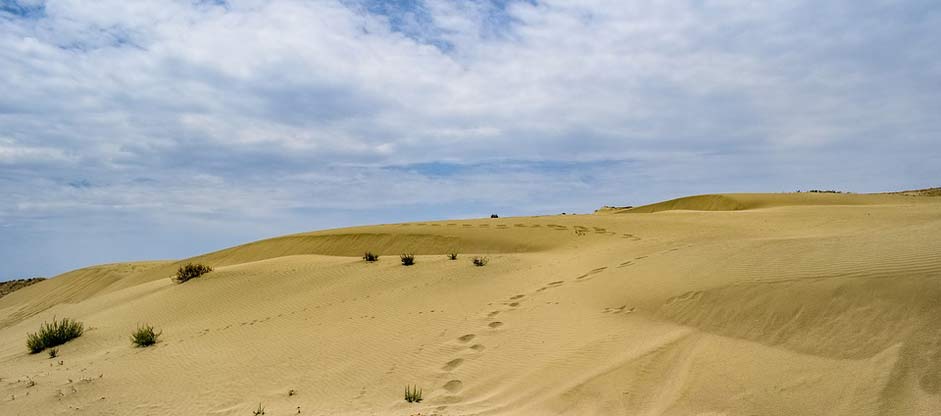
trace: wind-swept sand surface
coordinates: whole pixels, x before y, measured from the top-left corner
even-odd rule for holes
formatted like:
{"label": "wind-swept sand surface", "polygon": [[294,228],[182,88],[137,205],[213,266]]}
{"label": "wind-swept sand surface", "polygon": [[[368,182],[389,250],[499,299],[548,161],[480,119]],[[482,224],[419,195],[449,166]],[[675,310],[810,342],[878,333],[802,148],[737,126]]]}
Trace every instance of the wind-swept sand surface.
{"label": "wind-swept sand surface", "polygon": [[[71,272],[0,297],[0,415],[251,415],[261,403],[268,415],[382,414],[501,415],[941,415],[941,198],[906,195],[786,194],[730,194],[692,197],[628,210],[607,210],[606,214],[487,219],[380,225],[305,233],[256,242],[187,260],[103,265]],[[83,320],[86,334],[60,347],[59,358],[27,354],[25,336],[55,316]],[[149,348],[133,348],[128,338],[139,323],[151,323],[163,331],[160,344]],[[214,271],[181,285],[167,278],[188,260],[213,265]],[[413,405],[402,400],[406,384],[422,387],[425,401]],[[404,268],[397,259],[401,252],[416,252],[416,265]],[[359,258],[366,249],[382,254],[379,263],[366,263]],[[476,254],[491,258],[486,267],[474,267],[469,260]],[[456,262],[445,258],[453,250],[461,254]]]}

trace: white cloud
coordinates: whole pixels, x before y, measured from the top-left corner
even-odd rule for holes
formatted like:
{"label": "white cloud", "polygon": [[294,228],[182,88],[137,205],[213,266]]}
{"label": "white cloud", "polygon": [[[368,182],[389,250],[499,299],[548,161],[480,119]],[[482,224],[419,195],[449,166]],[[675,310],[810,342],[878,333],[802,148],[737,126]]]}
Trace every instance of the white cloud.
{"label": "white cloud", "polygon": [[[934,51],[941,36],[941,12],[934,1],[739,2],[725,1],[513,1],[507,2],[426,0],[413,9],[373,0],[315,1],[100,1],[52,0],[17,4],[32,8],[28,16],[9,7],[0,10],[0,190],[0,223],[28,231],[40,217],[66,227],[96,216],[127,217],[127,223],[249,221],[253,227],[276,223],[279,229],[333,225],[327,221],[309,225],[297,211],[351,209],[340,222],[386,215],[404,219],[418,206],[427,215],[446,216],[460,205],[465,213],[515,205],[518,213],[589,209],[603,203],[635,202],[691,192],[738,190],[791,190],[818,178],[860,191],[929,185],[941,171],[928,161],[938,159],[941,65]],[[392,168],[434,162],[464,165],[460,174]],[[577,162],[577,168],[557,168],[559,161]],[[501,167],[499,161],[523,161],[516,167]]]}

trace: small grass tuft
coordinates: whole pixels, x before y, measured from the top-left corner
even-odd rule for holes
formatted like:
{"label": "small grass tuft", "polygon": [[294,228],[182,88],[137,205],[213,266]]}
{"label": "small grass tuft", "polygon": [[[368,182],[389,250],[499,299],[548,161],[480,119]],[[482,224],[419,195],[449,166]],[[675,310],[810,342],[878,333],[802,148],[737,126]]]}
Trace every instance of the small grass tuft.
{"label": "small grass tuft", "polygon": [[178,283],[183,283],[187,281],[201,276],[214,270],[209,266],[201,264],[195,264],[189,263],[180,267],[176,273],[171,279]]}
{"label": "small grass tuft", "polygon": [[458,256],[458,253],[454,252],[447,254],[447,258],[450,260],[457,260]]}
{"label": "small grass tuft", "polygon": [[410,403],[418,403],[422,401],[422,390],[416,386],[408,386],[407,384],[405,392],[405,400]]}
{"label": "small grass tuft", "polygon": [[489,261],[490,260],[486,257],[482,257],[476,256],[471,260],[473,264],[478,267],[482,267],[486,265]]}
{"label": "small grass tuft", "polygon": [[47,351],[48,355],[50,359],[55,358],[58,356],[58,348],[52,348]]}
{"label": "small grass tuft", "polygon": [[409,253],[405,253],[400,256],[401,261],[402,265],[406,266],[410,266],[415,264],[415,257],[414,255]]}
{"label": "small grass tuft", "polygon": [[378,261],[379,257],[379,255],[368,251],[364,253],[363,258],[365,261],[369,262],[373,262]]}
{"label": "small grass tuft", "polygon": [[257,416],[266,414],[265,413],[265,409],[260,402],[256,410],[253,411],[253,415]]}
{"label": "small grass tuft", "polygon": [[153,326],[149,325],[141,325],[131,334],[131,340],[134,345],[138,347],[147,347],[156,344],[158,338],[163,332],[156,332]]}
{"label": "small grass tuft", "polygon": [[38,332],[27,334],[27,346],[32,354],[40,352],[47,348],[58,346],[82,335],[84,331],[84,327],[82,323],[68,318],[63,318],[60,322],[54,318],[51,323],[44,322]]}

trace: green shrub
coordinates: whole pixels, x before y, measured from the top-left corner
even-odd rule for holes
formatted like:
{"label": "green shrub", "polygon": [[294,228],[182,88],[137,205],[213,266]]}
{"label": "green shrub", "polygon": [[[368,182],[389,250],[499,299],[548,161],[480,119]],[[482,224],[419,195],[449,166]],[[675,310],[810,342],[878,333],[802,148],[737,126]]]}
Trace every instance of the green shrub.
{"label": "green shrub", "polygon": [[458,256],[458,253],[449,253],[448,255],[447,253],[447,258],[450,260],[457,260]]}
{"label": "green shrub", "polygon": [[27,334],[27,346],[31,353],[35,354],[49,348],[64,344],[69,341],[82,335],[84,330],[83,323],[67,318],[65,318],[59,321],[54,318],[51,323],[44,322],[38,332]]}
{"label": "green shrub", "polygon": [[157,343],[157,339],[163,332],[156,332],[153,326],[149,325],[141,325],[132,333],[131,340],[134,345],[138,347],[147,347]]}
{"label": "green shrub", "polygon": [[364,253],[363,258],[365,261],[369,262],[373,262],[378,261],[379,257],[380,256],[376,254],[368,251]]}
{"label": "green shrub", "polygon": [[472,259],[472,262],[475,266],[480,267],[484,266],[489,262],[489,258],[476,256]]}
{"label": "green shrub", "polygon": [[422,401],[422,390],[415,386],[408,386],[407,384],[405,392],[405,400],[410,403],[417,403]]}
{"label": "green shrub", "polygon": [[414,255],[409,253],[405,253],[400,256],[401,261],[402,265],[406,266],[410,266],[414,264],[415,262],[415,257]]}
{"label": "green shrub", "polygon": [[194,278],[200,277],[202,275],[211,272],[213,269],[209,266],[201,264],[195,264],[189,263],[180,267],[173,279],[178,283],[183,283]]}

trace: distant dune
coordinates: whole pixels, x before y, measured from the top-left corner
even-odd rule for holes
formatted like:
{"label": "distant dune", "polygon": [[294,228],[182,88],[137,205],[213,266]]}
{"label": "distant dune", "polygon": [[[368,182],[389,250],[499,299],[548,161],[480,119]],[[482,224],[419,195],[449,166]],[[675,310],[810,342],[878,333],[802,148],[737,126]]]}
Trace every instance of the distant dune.
{"label": "distant dune", "polygon": [[37,276],[36,278],[31,278],[11,280],[10,281],[0,282],[0,297],[2,297],[17,290],[39,282],[45,279]]}
{"label": "distant dune", "polygon": [[[557,415],[941,415],[941,202],[930,189],[892,194],[839,194],[819,193],[698,195],[634,208],[607,207],[596,214],[463,220],[376,225],[296,234],[255,242],[188,259],[103,265],[69,272],[0,297],[0,415],[250,415],[262,405],[266,415]],[[71,317],[86,324],[85,334],[60,347],[58,357],[27,353],[25,336],[53,317]],[[160,342],[149,348],[133,348],[128,337],[143,322],[162,330]],[[180,285],[168,279],[179,267],[191,262],[210,264],[214,271]],[[405,385],[417,385],[424,393],[420,404],[404,401]],[[416,253],[414,266],[401,266],[398,255]],[[379,262],[367,263],[359,257],[367,250],[380,254]],[[474,267],[472,256],[488,257],[487,266]],[[457,261],[444,255],[459,252]]]}

